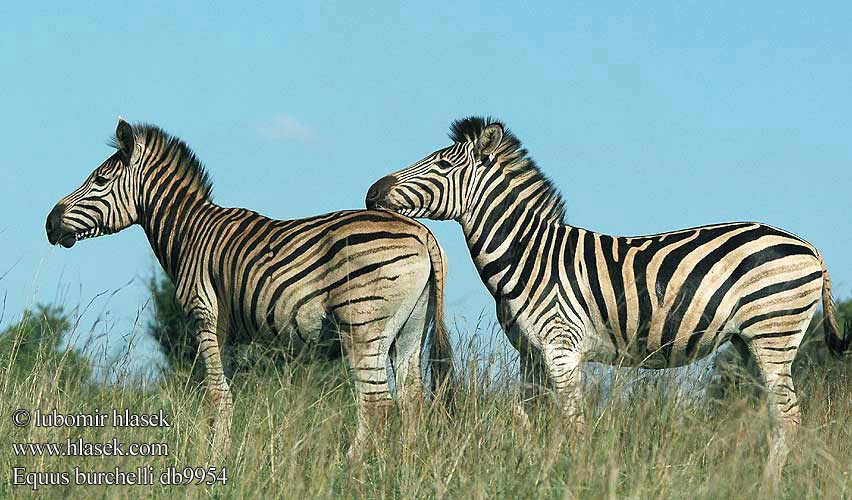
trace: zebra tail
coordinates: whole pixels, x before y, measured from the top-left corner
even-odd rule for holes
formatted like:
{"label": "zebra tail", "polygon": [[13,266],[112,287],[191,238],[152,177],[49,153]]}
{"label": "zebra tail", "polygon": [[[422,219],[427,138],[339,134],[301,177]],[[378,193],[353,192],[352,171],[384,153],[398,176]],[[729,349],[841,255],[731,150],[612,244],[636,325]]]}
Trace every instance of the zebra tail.
{"label": "zebra tail", "polygon": [[823,280],[822,296],[823,304],[824,318],[823,325],[825,342],[830,352],[835,356],[840,357],[850,352],[850,348],[852,348],[852,319],[848,319],[845,323],[844,332],[841,334],[839,323],[835,313],[831,290],[831,284],[827,269],[821,256],[818,256],[822,268]]}
{"label": "zebra tail", "polygon": [[440,245],[430,232],[427,237],[427,245],[432,265],[431,284],[432,295],[431,301],[434,305],[434,318],[432,328],[429,361],[431,369],[431,388],[436,401],[440,401],[449,414],[454,413],[455,374],[453,360],[452,346],[449,336],[449,332],[444,322],[444,285],[446,274],[446,260]]}

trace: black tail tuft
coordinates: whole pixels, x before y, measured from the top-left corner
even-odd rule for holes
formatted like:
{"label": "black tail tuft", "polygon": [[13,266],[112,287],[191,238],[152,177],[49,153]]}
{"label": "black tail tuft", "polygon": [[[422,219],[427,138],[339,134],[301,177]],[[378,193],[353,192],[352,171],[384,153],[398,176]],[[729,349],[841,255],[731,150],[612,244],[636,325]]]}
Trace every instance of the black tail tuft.
{"label": "black tail tuft", "polygon": [[844,331],[842,337],[839,334],[833,335],[826,331],[825,341],[830,352],[837,357],[852,354],[852,319],[846,319],[844,326]]}

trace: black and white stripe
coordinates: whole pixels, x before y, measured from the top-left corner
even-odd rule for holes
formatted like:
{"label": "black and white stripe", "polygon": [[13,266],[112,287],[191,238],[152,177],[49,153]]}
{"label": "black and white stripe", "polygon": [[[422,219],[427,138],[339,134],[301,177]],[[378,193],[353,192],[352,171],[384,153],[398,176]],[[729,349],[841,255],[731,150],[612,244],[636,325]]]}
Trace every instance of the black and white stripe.
{"label": "black and white stripe", "polygon": [[351,367],[358,396],[359,427],[349,452],[358,452],[372,425],[380,426],[392,404],[386,362],[392,355],[397,389],[403,411],[423,398],[420,352],[431,334],[433,383],[450,383],[451,355],[442,320],[445,262],[440,246],[425,226],[404,216],[384,211],[343,211],[297,220],[274,220],[246,209],[220,207],[211,200],[211,184],[200,162],[183,142],[150,125],[131,125],[119,119],[116,137],[117,152],[100,165],[77,190],[60,200],[46,220],[49,242],[69,247],[81,239],[116,232],[135,223],[142,226],[156,256],[176,285],[176,299],[193,321],[205,365],[208,398],[217,410],[214,428],[214,446],[220,452],[228,448],[232,398],[219,350],[228,335],[266,337],[294,356],[309,348],[330,344],[338,354],[340,343]]}
{"label": "black and white stripe", "polygon": [[786,431],[797,427],[800,417],[790,369],[804,331],[821,299],[826,312],[826,338],[835,353],[848,348],[852,335],[841,337],[831,304],[830,284],[824,262],[813,246],[790,233],[763,224],[750,222],[721,224],[647,236],[618,238],[565,224],[563,199],[527,155],[519,141],[498,122],[474,117],[453,123],[451,134],[452,145],[376,182],[367,193],[367,207],[389,209],[408,216],[459,221],[476,268],[497,303],[498,318],[513,345],[521,352],[522,372],[530,383],[542,377],[549,381],[565,414],[581,429],[583,421],[580,405],[579,363],[584,360],[651,368],[681,366],[707,355],[729,340],[747,349],[757,361],[767,383],[771,408],[778,421],[768,471],[781,469],[787,452]]}

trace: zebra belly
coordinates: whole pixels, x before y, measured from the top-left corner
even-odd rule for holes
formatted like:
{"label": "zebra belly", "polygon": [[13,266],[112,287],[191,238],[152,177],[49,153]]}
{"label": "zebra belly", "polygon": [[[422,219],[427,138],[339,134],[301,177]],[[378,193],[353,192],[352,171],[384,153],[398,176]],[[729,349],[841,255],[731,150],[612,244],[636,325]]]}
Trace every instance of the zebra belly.
{"label": "zebra belly", "polygon": [[686,349],[676,348],[671,350],[668,356],[662,348],[649,346],[647,336],[634,335],[632,341],[618,347],[613,344],[611,335],[605,331],[602,336],[599,332],[593,332],[586,343],[587,349],[584,350],[584,358],[588,361],[617,366],[656,369],[673,368],[687,365],[710,355],[730,339],[731,333],[717,332],[710,334],[704,331],[699,335],[703,340],[697,343],[692,351],[688,355]]}
{"label": "zebra belly", "polygon": [[278,307],[272,307],[276,314],[269,316],[269,297],[265,289],[255,308],[233,304],[236,314],[231,315],[230,334],[236,344],[257,343],[268,349],[284,353],[288,357],[294,357],[303,353],[306,348],[313,348],[319,351],[339,352],[339,336],[328,318],[322,298],[318,297],[295,310],[284,297],[275,302]]}
{"label": "zebra belly", "polygon": [[298,355],[306,348],[323,350],[330,349],[339,349],[339,336],[338,331],[328,317],[325,307],[325,302],[322,297],[317,297],[295,309],[286,306],[282,308],[277,306],[275,316],[276,320],[275,327],[278,334],[277,342],[284,342],[289,340],[294,355]]}

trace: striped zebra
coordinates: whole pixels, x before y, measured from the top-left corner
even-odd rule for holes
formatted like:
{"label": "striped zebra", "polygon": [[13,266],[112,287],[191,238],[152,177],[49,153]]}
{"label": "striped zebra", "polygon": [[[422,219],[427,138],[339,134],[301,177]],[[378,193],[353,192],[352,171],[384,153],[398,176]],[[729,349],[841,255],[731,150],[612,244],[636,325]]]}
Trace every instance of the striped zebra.
{"label": "striped zebra", "polygon": [[746,350],[755,358],[766,383],[771,414],[775,417],[768,472],[781,470],[789,450],[788,437],[801,422],[791,375],[791,363],[821,296],[825,313],[825,339],[834,354],[847,350],[852,342],[849,325],[842,338],[832,305],[829,276],[822,258],[812,245],[785,231],[754,222],[720,224],[646,236],[618,238],[565,224],[564,200],[523,149],[519,140],[498,121],[472,117],[453,123],[450,136],[453,144],[375,182],[366,195],[366,205],[410,216],[459,221],[479,276],[496,301],[498,318],[512,345],[519,351],[525,391],[541,380],[549,383],[561,409],[579,431],[583,429],[579,363],[585,361],[650,368],[683,366],[709,354],[728,341]]}
{"label": "striped zebra", "polygon": [[342,347],[353,375],[357,397],[358,427],[349,451],[350,457],[362,451],[371,430],[381,429],[393,405],[386,363],[392,357],[398,400],[404,417],[424,397],[420,352],[431,335],[430,360],[433,386],[452,383],[451,349],[442,322],[445,260],[440,246],[426,227],[410,218],[384,211],[341,211],[298,220],[274,220],[247,209],[218,207],[211,199],[212,184],[202,164],[184,142],[151,125],[131,125],[119,118],[114,144],[117,151],[93,171],[78,189],[61,199],[46,218],[48,242],[70,248],[79,240],[114,233],[134,224],[141,225],[160,264],[176,285],[175,298],[192,322],[206,370],[206,398],[216,412],[211,421],[213,451],[220,455],[229,448],[232,396],[220,352],[228,337],[266,336],[293,356],[317,350],[339,355]]}

